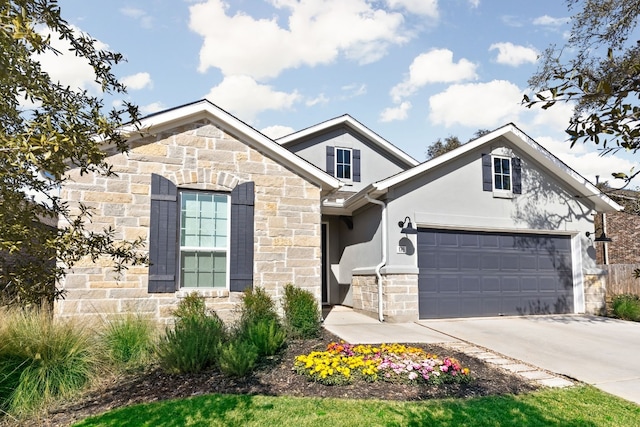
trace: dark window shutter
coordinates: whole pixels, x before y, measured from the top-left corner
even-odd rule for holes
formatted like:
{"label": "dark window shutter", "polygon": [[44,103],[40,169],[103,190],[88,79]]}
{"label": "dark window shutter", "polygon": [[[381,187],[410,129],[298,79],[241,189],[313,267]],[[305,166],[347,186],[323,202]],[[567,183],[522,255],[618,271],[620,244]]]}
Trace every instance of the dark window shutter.
{"label": "dark window shutter", "polygon": [[511,159],[512,169],[512,192],[515,194],[522,194],[521,175],[521,159],[515,157]]}
{"label": "dark window shutter", "polygon": [[254,237],[254,181],[237,185],[231,192],[231,224],[230,247],[230,290],[240,292],[253,286]]}
{"label": "dark window shutter", "polygon": [[482,171],[483,191],[493,191],[492,168],[492,159],[490,154],[482,154]]}
{"label": "dark window shutter", "polygon": [[357,149],[353,149],[352,151],[353,157],[353,181],[356,182],[360,182],[361,180],[361,151]]}
{"label": "dark window shutter", "polygon": [[151,174],[151,197],[149,247],[149,262],[150,260],[148,287],[148,293],[167,293],[176,291],[177,249],[177,222],[178,209],[177,202],[177,188],[171,181],[157,174]]}
{"label": "dark window shutter", "polygon": [[327,147],[326,148],[326,170],[327,174],[334,176],[335,176],[335,152],[334,147],[330,146],[329,146]]}

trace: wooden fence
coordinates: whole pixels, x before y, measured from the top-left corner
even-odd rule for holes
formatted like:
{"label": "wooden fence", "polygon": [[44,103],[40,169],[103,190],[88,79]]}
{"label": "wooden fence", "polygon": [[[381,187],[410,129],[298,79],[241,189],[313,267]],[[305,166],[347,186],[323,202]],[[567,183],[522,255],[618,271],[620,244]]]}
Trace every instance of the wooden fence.
{"label": "wooden fence", "polygon": [[609,298],[614,295],[623,294],[631,294],[640,295],[640,278],[636,278],[633,271],[640,268],[640,264],[610,264],[608,265],[598,265],[598,267],[606,271],[605,279],[606,283],[606,296]]}

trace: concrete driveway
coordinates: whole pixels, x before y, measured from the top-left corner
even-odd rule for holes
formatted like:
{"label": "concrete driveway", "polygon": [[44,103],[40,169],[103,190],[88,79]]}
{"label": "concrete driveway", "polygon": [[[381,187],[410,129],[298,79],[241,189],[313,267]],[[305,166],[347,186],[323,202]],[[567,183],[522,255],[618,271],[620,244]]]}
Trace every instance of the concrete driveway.
{"label": "concrete driveway", "polygon": [[601,317],[572,315],[560,315],[556,316],[540,316],[441,320],[424,320],[417,323],[434,331],[489,349],[507,356],[552,372],[565,375],[595,386],[602,390],[634,402],[640,404],[640,323],[628,322]]}

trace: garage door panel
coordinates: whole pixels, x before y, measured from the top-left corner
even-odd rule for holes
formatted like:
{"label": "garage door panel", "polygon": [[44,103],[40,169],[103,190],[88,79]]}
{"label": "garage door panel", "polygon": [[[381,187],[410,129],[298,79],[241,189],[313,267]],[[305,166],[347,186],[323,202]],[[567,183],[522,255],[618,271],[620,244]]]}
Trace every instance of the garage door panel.
{"label": "garage door panel", "polygon": [[478,276],[463,276],[461,280],[461,289],[460,289],[462,293],[479,293],[481,290],[481,285],[480,280]]}
{"label": "garage door panel", "polygon": [[477,253],[462,253],[459,258],[459,268],[462,270],[480,270],[480,258]]}
{"label": "garage door panel", "polygon": [[535,255],[525,254],[520,255],[519,266],[521,271],[533,270],[534,271],[538,270],[538,261],[537,263],[538,257]]}
{"label": "garage door panel", "polygon": [[501,287],[501,291],[505,293],[512,292],[516,292],[516,293],[520,292],[520,282],[519,277],[508,276],[502,278]]}
{"label": "garage door panel", "polygon": [[491,253],[482,255],[482,270],[500,270],[500,255],[496,253]]}
{"label": "garage door panel", "polygon": [[445,230],[419,229],[418,238],[419,293],[419,309],[421,318],[463,317],[573,312],[573,278],[571,262],[571,245],[569,236],[472,232]]}
{"label": "garage door panel", "polygon": [[481,244],[481,247],[486,249],[489,248],[499,248],[499,241],[498,236],[487,234],[480,234],[479,236]]}
{"label": "garage door panel", "polygon": [[438,268],[443,269],[452,269],[456,271],[458,270],[458,258],[460,254],[456,253],[447,253],[441,252],[436,255],[437,259],[437,264]]}

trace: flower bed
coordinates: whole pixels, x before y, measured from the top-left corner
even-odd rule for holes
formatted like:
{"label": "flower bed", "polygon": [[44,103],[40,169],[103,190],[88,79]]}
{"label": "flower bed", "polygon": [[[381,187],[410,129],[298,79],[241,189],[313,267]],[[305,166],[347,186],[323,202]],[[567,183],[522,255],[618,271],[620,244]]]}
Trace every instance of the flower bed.
{"label": "flower bed", "polygon": [[367,345],[353,345],[342,341],[338,343],[333,342],[328,345],[326,351],[315,351],[305,355],[300,355],[295,358],[294,369],[297,373],[307,376],[311,380],[327,385],[336,385],[347,384],[360,380],[369,382],[380,381],[415,384],[434,384],[469,381],[470,375],[469,368],[464,368],[456,359],[448,357],[442,358],[426,352],[420,348],[396,344],[375,346]]}

